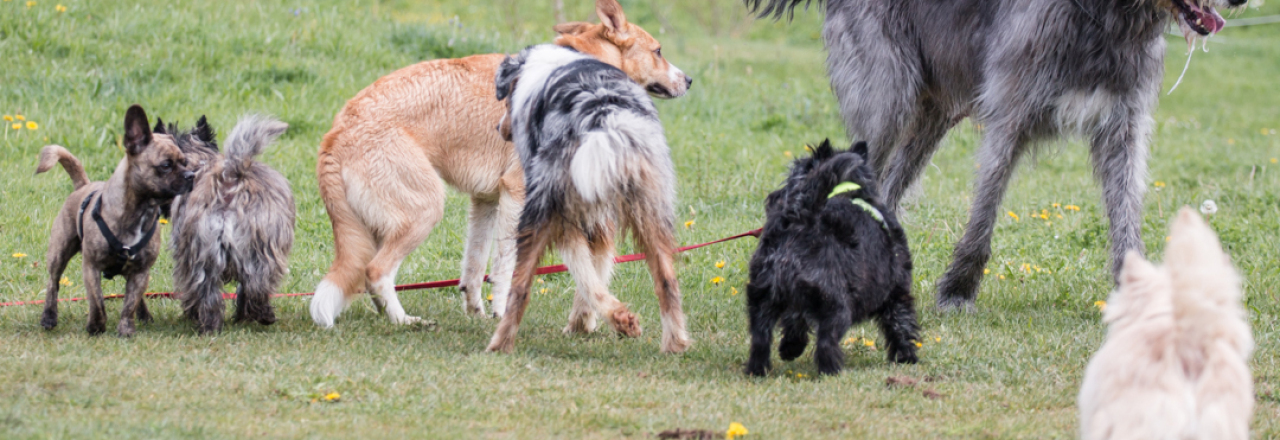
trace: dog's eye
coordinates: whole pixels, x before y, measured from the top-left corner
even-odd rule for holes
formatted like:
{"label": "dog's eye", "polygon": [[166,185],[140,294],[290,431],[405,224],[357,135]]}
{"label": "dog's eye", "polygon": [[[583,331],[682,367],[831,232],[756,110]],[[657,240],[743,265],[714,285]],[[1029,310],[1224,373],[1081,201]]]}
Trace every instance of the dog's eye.
{"label": "dog's eye", "polygon": [[660,47],[654,50],[655,55],[659,58],[662,58],[661,48]]}
{"label": "dog's eye", "polygon": [[158,165],[159,168],[164,171],[168,171],[172,166],[172,165],[171,161],[167,160],[165,160]]}

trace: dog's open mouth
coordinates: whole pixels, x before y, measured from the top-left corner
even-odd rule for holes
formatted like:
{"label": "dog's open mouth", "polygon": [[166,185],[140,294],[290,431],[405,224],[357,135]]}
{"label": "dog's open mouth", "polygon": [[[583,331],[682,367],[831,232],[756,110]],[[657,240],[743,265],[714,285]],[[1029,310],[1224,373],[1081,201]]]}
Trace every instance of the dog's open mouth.
{"label": "dog's open mouth", "polygon": [[1171,0],[1177,11],[1177,18],[1180,25],[1184,27],[1184,32],[1187,28],[1203,36],[1218,32],[1224,27],[1225,21],[1213,7],[1209,6],[1203,6],[1196,4],[1196,0]]}
{"label": "dog's open mouth", "polygon": [[661,84],[657,83],[649,84],[645,89],[648,93],[656,97],[666,99],[670,99],[675,97],[674,93],[672,93],[670,89]]}

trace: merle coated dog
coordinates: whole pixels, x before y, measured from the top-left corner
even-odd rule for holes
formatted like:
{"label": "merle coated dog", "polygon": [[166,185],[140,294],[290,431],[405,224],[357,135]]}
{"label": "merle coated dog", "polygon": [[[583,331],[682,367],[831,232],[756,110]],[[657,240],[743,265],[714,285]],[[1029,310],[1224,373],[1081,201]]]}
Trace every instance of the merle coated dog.
{"label": "merle coated dog", "polygon": [[595,330],[598,317],[603,317],[620,335],[634,337],[642,334],[638,317],[608,291],[618,232],[630,230],[638,247],[644,250],[659,302],[662,325],[662,352],[684,352],[689,345],[674,267],[674,171],[661,122],[644,88],[629,79],[624,71],[579,52],[554,45],[531,46],[500,64],[495,78],[497,99],[509,99],[509,111],[498,130],[513,140],[524,169],[527,193],[517,230],[517,252],[509,305],[487,350],[510,352],[528,301],[529,290],[539,258],[549,245],[559,250],[578,287],[565,333],[587,333]]}
{"label": "merle coated dog", "polygon": [[825,140],[809,158],[796,159],[785,186],[766,198],[766,220],[757,251],[751,259],[747,297],[752,339],[746,374],[763,376],[770,367],[770,353],[775,325],[784,328],[778,351],[783,360],[794,360],[807,348],[811,326],[816,327],[815,361],[821,374],[837,374],[842,367],[841,339],[852,324],[871,318],[876,319],[887,341],[888,360],[901,363],[915,363],[918,328],[910,290],[912,262],[905,234],[892,211],[880,202],[874,173],[866,161],[867,145],[861,141],[848,151],[837,151]]}
{"label": "merle coated dog", "polygon": [[[871,143],[870,160],[880,179],[885,206],[895,210],[907,189],[918,177],[948,130],[969,115],[986,127],[983,142],[976,156],[980,166],[967,229],[954,251],[952,264],[938,283],[938,305],[944,309],[973,307],[985,266],[991,256],[990,241],[1001,201],[1017,161],[1042,141],[1073,133],[1089,141],[1095,177],[1100,181],[1110,227],[1112,270],[1118,275],[1125,252],[1144,249],[1140,236],[1148,141],[1162,77],[1165,43],[1163,34],[1173,16],[1187,35],[1205,35],[1220,30],[1224,21],[1213,8],[1242,6],[1247,0],[961,0],[939,1],[867,0],[817,0],[826,10],[823,34],[828,53],[828,72],[849,134]],[[744,0],[748,6],[766,16],[789,16],[797,6],[813,0]]]}

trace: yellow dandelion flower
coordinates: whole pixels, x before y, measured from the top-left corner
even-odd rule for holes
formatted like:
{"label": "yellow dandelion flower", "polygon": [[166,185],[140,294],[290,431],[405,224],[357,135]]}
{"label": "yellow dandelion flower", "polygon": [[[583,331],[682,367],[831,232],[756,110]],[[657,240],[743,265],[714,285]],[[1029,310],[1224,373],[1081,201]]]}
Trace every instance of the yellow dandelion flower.
{"label": "yellow dandelion flower", "polygon": [[1023,263],[1020,267],[1022,271],[1029,273],[1031,272],[1031,265],[1027,263]]}
{"label": "yellow dandelion flower", "polygon": [[984,268],[984,275],[990,274],[990,270],[988,268]]}
{"label": "yellow dandelion flower", "polygon": [[66,12],[67,8],[64,6],[60,4],[58,4],[57,6],[56,4],[55,10],[60,13],[65,12]]}
{"label": "yellow dandelion flower", "polygon": [[1078,212],[1079,210],[1080,212],[1080,207],[1076,205],[1065,205],[1064,209]]}
{"label": "yellow dandelion flower", "polygon": [[1171,236],[1166,236],[1165,239],[1166,243],[1167,242],[1171,241]]}
{"label": "yellow dandelion flower", "polygon": [[1163,188],[1167,185],[1164,182],[1160,181],[1156,181],[1152,184],[1157,188]]}
{"label": "yellow dandelion flower", "polygon": [[720,284],[725,280],[721,277],[718,276],[711,279],[711,283],[715,285],[716,285]]}
{"label": "yellow dandelion flower", "polygon": [[1278,159],[1274,157],[1272,158],[1270,158],[1270,163],[1275,164],[1278,162]]}
{"label": "yellow dandelion flower", "polygon": [[324,396],[324,400],[327,402],[334,402],[339,401],[341,397],[339,393],[335,392],[330,392],[332,393],[329,393]]}
{"label": "yellow dandelion flower", "polygon": [[33,1],[27,1],[26,3],[26,7],[29,8],[30,8],[36,5],[37,3],[38,2],[31,0]]}
{"label": "yellow dandelion flower", "polygon": [[736,295],[739,293],[737,289],[735,287],[731,287],[731,297],[732,295]]}
{"label": "yellow dandelion flower", "polygon": [[1018,215],[1012,211],[1008,211],[1007,214],[1008,216],[1012,218],[1016,221],[1020,221],[1020,219]]}
{"label": "yellow dandelion flower", "polygon": [[63,286],[67,286],[69,287],[74,285],[74,283],[70,281],[67,277],[63,276],[59,281],[59,284]]}
{"label": "yellow dandelion flower", "polygon": [[536,282],[540,284],[544,284],[545,282],[543,278],[537,278]]}
{"label": "yellow dandelion flower", "polygon": [[27,254],[18,252],[20,253],[16,253],[12,254],[12,257],[15,258],[24,258],[28,256]]}
{"label": "yellow dandelion flower", "polygon": [[1060,214],[1056,214],[1056,218],[1060,219],[1065,218]]}
{"label": "yellow dandelion flower", "polygon": [[3,116],[3,120],[7,122],[13,122],[14,120],[14,118],[10,115],[6,115],[8,114],[4,115]]}
{"label": "yellow dandelion flower", "polygon": [[22,126],[22,124],[20,123],[13,123],[10,127],[14,130],[20,130]]}
{"label": "yellow dandelion flower", "polygon": [[785,151],[784,150],[783,155],[789,158],[793,157],[792,156],[792,152],[790,151]]}
{"label": "yellow dandelion flower", "polygon": [[795,375],[797,376],[795,377],[800,378],[805,378],[806,376],[806,375],[802,373],[799,373]]}
{"label": "yellow dandelion flower", "polygon": [[20,121],[24,121],[26,120],[24,116],[20,114],[16,114],[15,117],[16,120]]}
{"label": "yellow dandelion flower", "polygon": [[493,300],[493,296],[494,295],[490,294],[485,298],[489,301],[491,301]]}
{"label": "yellow dandelion flower", "polygon": [[1098,308],[1100,311],[1104,311],[1107,306],[1107,305],[1106,301],[1098,300],[1100,301],[1095,301],[1094,306]]}
{"label": "yellow dandelion flower", "polygon": [[721,260],[715,264],[715,266],[716,268],[721,269],[725,266],[725,261]]}
{"label": "yellow dandelion flower", "polygon": [[[1259,132],[1263,135],[1267,135],[1268,133],[1268,129],[1266,128],[1262,128]],[[31,1],[27,4],[30,5]]]}
{"label": "yellow dandelion flower", "polygon": [[1044,219],[1048,219],[1049,217],[1048,210],[1044,209],[1042,209],[1040,214],[1040,218]]}
{"label": "yellow dandelion flower", "polygon": [[863,341],[863,345],[869,347],[874,348],[875,346],[875,341],[870,339],[864,339]]}
{"label": "yellow dandelion flower", "polygon": [[162,218],[158,220],[158,223],[164,225],[162,224],[167,224],[170,222],[166,219]]}
{"label": "yellow dandelion flower", "polygon": [[541,294],[545,294],[547,293],[547,289],[545,288],[541,288],[539,292]]}
{"label": "yellow dandelion flower", "polygon": [[934,337],[935,341],[936,342],[940,342],[941,340],[940,336],[936,336]]}
{"label": "yellow dandelion flower", "polygon": [[811,146],[806,144],[805,146],[804,144],[804,149],[809,152],[810,152],[814,151],[812,147]]}
{"label": "yellow dandelion flower", "polygon": [[37,123],[32,121],[28,121],[26,124],[26,128],[29,130],[36,130],[38,129],[38,125]]}
{"label": "yellow dandelion flower", "polygon": [[1005,278],[1006,277],[1002,274],[998,275],[998,277],[1000,280],[1004,280]]}
{"label": "yellow dandelion flower", "polygon": [[1041,272],[1041,267],[1040,267],[1037,265],[1032,265],[1033,269],[1038,273]]}
{"label": "yellow dandelion flower", "polygon": [[687,229],[691,228],[695,223],[695,220],[689,220],[684,223],[684,227]]}
{"label": "yellow dandelion flower", "polygon": [[1062,206],[1058,203],[1053,203],[1051,206],[1054,208],[1059,208]]}
{"label": "yellow dandelion flower", "polygon": [[912,342],[917,348],[921,348],[922,347],[922,343],[918,341],[913,340]]}

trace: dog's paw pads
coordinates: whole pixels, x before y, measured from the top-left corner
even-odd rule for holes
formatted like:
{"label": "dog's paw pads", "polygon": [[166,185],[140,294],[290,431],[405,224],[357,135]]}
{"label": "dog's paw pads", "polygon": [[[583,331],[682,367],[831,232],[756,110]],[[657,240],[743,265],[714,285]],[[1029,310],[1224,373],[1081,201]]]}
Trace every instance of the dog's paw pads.
{"label": "dog's paw pads", "polygon": [[621,335],[628,337],[638,337],[642,334],[642,330],[639,318],[631,312],[623,309],[612,312],[612,324],[615,330]]}

